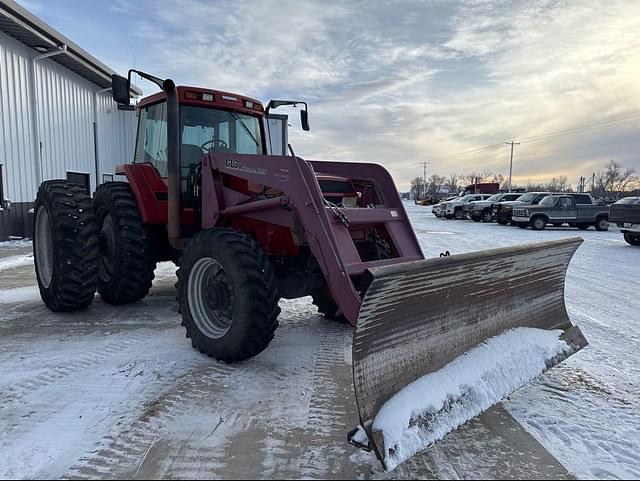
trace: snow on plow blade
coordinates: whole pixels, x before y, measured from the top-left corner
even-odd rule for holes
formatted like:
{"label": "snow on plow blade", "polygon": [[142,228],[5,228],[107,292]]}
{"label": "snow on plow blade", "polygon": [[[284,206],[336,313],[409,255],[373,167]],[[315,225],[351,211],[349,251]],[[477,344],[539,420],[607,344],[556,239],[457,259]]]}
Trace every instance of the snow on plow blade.
{"label": "snow on plow blade", "polygon": [[[564,302],[564,287],[567,268],[573,255],[583,239],[569,239],[465,254],[387,266],[371,270],[372,281],[362,304],[354,333],[353,352],[354,387],[362,427],[350,433],[350,442],[360,447],[373,449],[386,469],[392,469],[405,459],[428,446],[536,377],[587,345],[587,341],[569,319]],[[394,399],[410,384],[412,389],[423,381],[418,397],[434,399],[432,404],[424,404],[422,413],[416,406],[410,407],[411,419],[404,419],[399,433],[384,432],[390,419],[375,421],[386,403],[406,404],[406,400]],[[530,345],[542,342],[539,334],[543,334],[545,345]]]}

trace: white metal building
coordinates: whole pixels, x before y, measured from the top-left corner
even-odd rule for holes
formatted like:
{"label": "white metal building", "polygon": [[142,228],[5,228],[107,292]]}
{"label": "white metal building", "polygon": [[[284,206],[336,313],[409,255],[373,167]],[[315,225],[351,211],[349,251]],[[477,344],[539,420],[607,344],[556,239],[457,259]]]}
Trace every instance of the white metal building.
{"label": "white metal building", "polygon": [[135,111],[119,110],[109,91],[113,71],[85,51],[11,0],[0,0],[0,241],[12,236],[27,236],[30,230],[28,211],[32,208],[40,181],[57,178],[68,178],[86,185],[92,193],[98,184],[112,179],[116,165],[130,161],[135,140]]}

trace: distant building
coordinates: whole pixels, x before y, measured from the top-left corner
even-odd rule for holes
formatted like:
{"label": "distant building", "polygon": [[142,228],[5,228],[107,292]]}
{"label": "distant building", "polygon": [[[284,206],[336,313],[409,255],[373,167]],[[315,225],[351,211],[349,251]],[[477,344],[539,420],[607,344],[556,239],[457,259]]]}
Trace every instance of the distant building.
{"label": "distant building", "polygon": [[113,177],[116,165],[130,160],[135,140],[135,111],[119,110],[108,92],[112,70],[58,32],[11,0],[0,0],[0,240],[5,240],[11,236],[26,236],[30,230],[28,212],[32,208],[39,184],[44,180],[56,178],[68,178],[84,185],[92,193],[98,184]]}

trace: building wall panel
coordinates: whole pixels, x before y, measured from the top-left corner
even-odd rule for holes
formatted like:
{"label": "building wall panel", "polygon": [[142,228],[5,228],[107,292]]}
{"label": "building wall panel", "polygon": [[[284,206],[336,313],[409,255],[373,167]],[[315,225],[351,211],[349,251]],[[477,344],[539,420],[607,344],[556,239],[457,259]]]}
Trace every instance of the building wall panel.
{"label": "building wall panel", "polygon": [[16,202],[32,200],[35,196],[36,190],[35,181],[34,140],[31,125],[31,111],[30,106],[32,101],[29,88],[30,76],[30,50],[6,35],[0,33],[0,163],[4,164],[5,197]]}
{"label": "building wall panel", "polygon": [[[137,119],[135,111],[119,111],[108,92],[98,93],[98,86],[49,59],[38,60],[33,68],[32,59],[38,53],[0,31],[0,164],[4,164],[4,197],[10,199],[15,207],[0,212],[0,241],[11,235],[27,235],[26,206],[31,206],[37,192],[39,173],[42,180],[66,177],[67,171],[89,173],[92,192],[105,174],[115,174],[115,165],[132,161]],[[34,127],[36,120],[32,116],[33,111],[37,116],[37,135]],[[96,172],[96,139],[99,164]]]}

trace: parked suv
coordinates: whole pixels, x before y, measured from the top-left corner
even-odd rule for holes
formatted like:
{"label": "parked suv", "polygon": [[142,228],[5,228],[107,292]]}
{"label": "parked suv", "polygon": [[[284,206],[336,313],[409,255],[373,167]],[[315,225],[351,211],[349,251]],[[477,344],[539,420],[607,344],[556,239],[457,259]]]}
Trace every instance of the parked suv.
{"label": "parked suv", "polygon": [[609,208],[606,206],[596,205],[591,196],[584,194],[554,194],[546,197],[536,205],[522,206],[516,206],[513,210],[513,221],[518,227],[525,228],[530,226],[536,230],[544,230],[549,223],[559,227],[565,223],[582,229],[587,229],[593,225],[599,232],[608,230]]}
{"label": "parked suv", "polygon": [[500,193],[492,196],[485,200],[473,201],[463,207],[468,217],[477,222],[481,221],[486,222],[492,222],[493,219],[492,214],[492,210],[493,206],[500,202],[515,201],[524,194],[521,193]]}
{"label": "parked suv", "polygon": [[622,199],[610,206],[610,221],[617,224],[624,236],[625,241],[631,245],[636,246],[640,246],[640,197],[628,197]]}
{"label": "parked suv", "polygon": [[530,192],[521,195],[516,201],[500,202],[494,205],[492,209],[492,214],[499,224],[506,225],[512,222],[513,208],[528,205],[536,205],[544,198],[553,193],[549,192]]}
{"label": "parked suv", "polygon": [[444,211],[444,216],[448,219],[454,218],[457,220],[461,220],[465,218],[464,210],[464,206],[468,203],[474,201],[485,200],[492,196],[488,194],[469,194],[451,201],[446,201]]}

